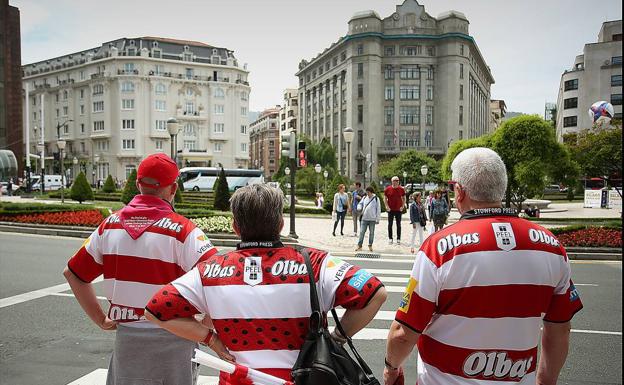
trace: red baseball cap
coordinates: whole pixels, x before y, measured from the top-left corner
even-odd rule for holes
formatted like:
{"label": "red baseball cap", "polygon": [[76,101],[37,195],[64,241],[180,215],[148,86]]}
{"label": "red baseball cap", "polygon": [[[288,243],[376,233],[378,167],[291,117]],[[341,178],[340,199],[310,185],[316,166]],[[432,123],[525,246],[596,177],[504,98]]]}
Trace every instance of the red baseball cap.
{"label": "red baseball cap", "polygon": [[[178,168],[175,162],[168,156],[162,153],[155,154],[152,154],[145,158],[139,165],[137,173],[137,179],[139,183],[148,187],[157,188],[169,186],[175,182],[179,174]],[[149,178],[157,181],[156,184],[147,183],[142,181],[143,178]]]}

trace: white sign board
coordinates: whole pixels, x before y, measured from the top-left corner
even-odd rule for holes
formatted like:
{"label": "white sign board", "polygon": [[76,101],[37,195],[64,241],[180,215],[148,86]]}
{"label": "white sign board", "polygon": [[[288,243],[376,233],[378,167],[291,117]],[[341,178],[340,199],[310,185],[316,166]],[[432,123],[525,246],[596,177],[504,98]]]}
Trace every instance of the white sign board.
{"label": "white sign board", "polygon": [[584,207],[587,208],[600,208],[601,206],[601,190],[585,190],[584,201]]}
{"label": "white sign board", "polygon": [[[608,208],[618,209],[622,210],[622,199],[620,195],[616,189],[612,189],[609,192]],[[620,189],[620,193],[622,192]]]}

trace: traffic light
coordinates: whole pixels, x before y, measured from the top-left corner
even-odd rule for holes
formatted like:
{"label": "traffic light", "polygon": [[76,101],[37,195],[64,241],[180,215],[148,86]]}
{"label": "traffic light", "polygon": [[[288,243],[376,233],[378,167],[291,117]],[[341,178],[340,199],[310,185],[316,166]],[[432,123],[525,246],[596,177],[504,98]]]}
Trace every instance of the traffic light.
{"label": "traffic light", "polygon": [[297,151],[298,167],[303,168],[307,167],[306,146],[306,142],[302,141],[299,141]]}
{"label": "traffic light", "polygon": [[296,148],[295,150],[296,142],[296,135],[294,131],[286,132],[282,133],[281,142],[281,153],[282,157],[286,157],[292,159],[296,159]]}

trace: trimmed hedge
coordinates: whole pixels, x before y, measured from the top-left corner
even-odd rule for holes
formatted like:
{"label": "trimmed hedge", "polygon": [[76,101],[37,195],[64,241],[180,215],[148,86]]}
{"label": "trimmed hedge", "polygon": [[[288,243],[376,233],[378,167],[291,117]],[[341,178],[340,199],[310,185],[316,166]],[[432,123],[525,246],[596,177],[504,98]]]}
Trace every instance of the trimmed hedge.
{"label": "trimmed hedge", "polygon": [[47,213],[64,212],[73,211],[71,212],[94,210],[99,210],[105,218],[110,214],[107,208],[97,208],[92,205],[70,204],[55,204],[33,203],[0,203],[0,215],[5,215],[9,216],[39,213]]}
{"label": "trimmed hedge", "polygon": [[[319,209],[312,207],[307,207],[295,206],[295,213],[304,214],[329,214],[329,213],[326,209],[322,208],[323,209]],[[284,206],[284,213],[286,214],[290,213],[290,206]]]}

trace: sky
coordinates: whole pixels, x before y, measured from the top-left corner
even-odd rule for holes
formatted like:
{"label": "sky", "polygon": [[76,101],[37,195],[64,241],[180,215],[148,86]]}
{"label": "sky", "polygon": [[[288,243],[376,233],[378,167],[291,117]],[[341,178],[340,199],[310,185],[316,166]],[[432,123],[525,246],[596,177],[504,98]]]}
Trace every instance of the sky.
{"label": "sky", "polygon": [[[383,18],[392,14],[402,0],[180,0],[173,1],[149,0],[9,0],[10,4],[21,9],[22,64],[26,64],[99,46],[104,42],[124,37],[156,36],[198,41],[232,50],[240,63],[248,63],[249,79],[252,90],[250,97],[250,110],[259,111],[282,103],[283,89],[299,85],[295,74],[302,59],[309,60],[346,34],[348,21],[355,12],[373,9]],[[582,53],[584,44],[596,41],[603,21],[621,19],[622,7],[620,0],[585,1],[577,0],[420,0],[427,13],[434,17],[449,10],[456,10],[465,14],[470,22],[469,30],[491,70],[495,80],[491,93],[493,99],[504,99],[510,111],[543,114],[545,101],[556,102],[561,73],[572,66],[575,56]]]}

